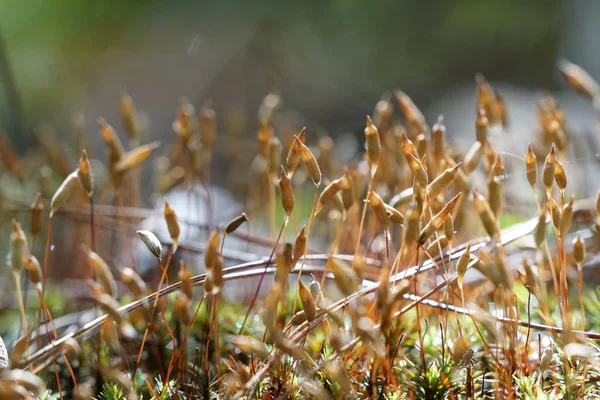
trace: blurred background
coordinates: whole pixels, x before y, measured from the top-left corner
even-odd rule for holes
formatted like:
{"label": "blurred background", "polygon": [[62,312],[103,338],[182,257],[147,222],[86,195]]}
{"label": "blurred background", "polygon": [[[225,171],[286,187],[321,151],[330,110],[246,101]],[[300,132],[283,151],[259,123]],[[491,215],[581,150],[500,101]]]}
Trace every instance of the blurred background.
{"label": "blurred background", "polygon": [[557,58],[566,57],[596,75],[600,62],[594,43],[598,27],[594,19],[600,6],[597,2],[556,0],[532,1],[459,0],[450,2],[402,0],[371,2],[339,0],[315,2],[268,1],[182,1],[131,0],[88,2],[76,0],[32,0],[25,2],[0,2],[0,111],[2,132],[9,135],[20,152],[32,143],[32,132],[45,122],[51,125],[59,138],[67,133],[72,115],[83,112],[89,132],[96,132],[98,115],[116,124],[119,118],[117,103],[119,91],[127,90],[147,116],[149,137],[154,140],[170,136],[179,98],[186,97],[195,105],[210,97],[218,114],[237,109],[254,116],[263,97],[272,90],[282,96],[286,109],[296,111],[310,130],[325,130],[334,136],[341,132],[360,132],[364,127],[364,118],[384,92],[401,87],[425,112],[431,124],[442,110],[435,107],[437,101],[449,96],[456,102],[457,86],[470,85],[468,95],[474,96],[473,75],[480,71],[493,83],[505,83],[529,89],[556,90],[562,88],[556,65]]}

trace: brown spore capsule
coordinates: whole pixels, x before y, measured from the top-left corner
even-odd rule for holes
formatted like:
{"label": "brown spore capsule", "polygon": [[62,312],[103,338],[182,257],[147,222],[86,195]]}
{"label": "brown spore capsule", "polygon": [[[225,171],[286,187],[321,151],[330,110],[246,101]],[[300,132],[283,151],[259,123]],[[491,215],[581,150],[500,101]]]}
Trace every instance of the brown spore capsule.
{"label": "brown spore capsule", "polygon": [[283,208],[285,212],[288,217],[292,214],[294,206],[295,201],[294,194],[291,181],[288,176],[282,165],[279,182],[279,186],[281,194],[281,200]]}

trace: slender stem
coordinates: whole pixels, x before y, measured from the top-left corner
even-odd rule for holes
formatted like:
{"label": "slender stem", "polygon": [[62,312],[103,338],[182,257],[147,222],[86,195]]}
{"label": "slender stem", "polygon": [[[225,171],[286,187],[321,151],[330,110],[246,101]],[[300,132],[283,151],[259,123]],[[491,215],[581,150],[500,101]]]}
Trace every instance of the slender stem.
{"label": "slender stem", "polygon": [[95,252],[95,237],[94,216],[94,202],[93,197],[89,196],[90,206],[90,234],[91,250]]}
{"label": "slender stem", "polygon": [[268,267],[270,264],[282,235],[288,220],[288,217],[286,217],[283,222],[274,246],[272,249],[270,256],[268,260],[265,264],[264,270],[261,276],[255,292],[246,313],[241,327],[239,332],[239,336],[243,334],[246,322],[253,307],[260,291],[261,286],[267,271]]}
{"label": "slender stem", "polygon": [[365,219],[368,200],[371,191],[372,185],[373,175],[371,175],[369,179],[368,187],[367,192],[364,203],[358,232],[357,235],[357,239],[355,247],[355,250],[354,255],[358,254],[359,246],[360,248],[361,237]]}
{"label": "slender stem", "polygon": [[48,218],[48,224],[46,238],[44,257],[43,264],[43,269],[42,292],[43,296],[45,292],[46,282],[48,273],[48,261],[50,244],[52,228],[52,218]]}
{"label": "slender stem", "polygon": [[153,324],[156,310],[160,296],[161,287],[166,278],[167,273],[171,260],[173,252],[171,247],[168,255],[157,290],[151,309],[150,320],[146,327],[138,355],[135,368],[133,372],[137,371],[141,360],[146,339],[150,328]]}
{"label": "slender stem", "polygon": [[[306,232],[307,240],[308,241],[310,237],[310,232],[315,215],[314,216],[318,198],[318,188],[316,185],[312,205],[308,223],[307,224]],[[306,260],[306,253],[302,255],[302,262],[299,270],[296,284],[296,288],[299,288],[300,281],[303,270]],[[292,315],[296,313],[297,301],[294,301]],[[308,245],[306,250],[308,252]]]}
{"label": "slender stem", "polygon": [[27,323],[27,319],[23,299],[23,294],[21,286],[20,277],[20,271],[14,270],[14,274],[16,289],[17,298],[20,312],[21,316],[22,328],[25,335],[27,334],[28,330]]}

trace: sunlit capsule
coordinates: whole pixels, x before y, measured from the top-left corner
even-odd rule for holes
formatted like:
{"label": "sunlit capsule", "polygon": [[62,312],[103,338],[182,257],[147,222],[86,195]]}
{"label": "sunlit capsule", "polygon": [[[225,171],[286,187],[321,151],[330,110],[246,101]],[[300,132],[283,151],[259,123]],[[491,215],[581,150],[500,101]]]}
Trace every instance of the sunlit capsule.
{"label": "sunlit capsule", "polygon": [[538,218],[538,222],[534,231],[534,238],[537,248],[541,250],[541,247],[544,243],[546,239],[546,211],[547,210],[543,209],[540,214]]}
{"label": "sunlit capsule", "polygon": [[540,369],[542,373],[547,370],[550,366],[552,362],[554,354],[554,352],[551,346],[549,346],[544,349],[542,356],[540,360]]}
{"label": "sunlit capsule", "polygon": [[571,88],[591,100],[596,99],[600,91],[597,83],[588,73],[579,66],[563,59],[558,62],[558,68]]}
{"label": "sunlit capsule", "polygon": [[330,257],[327,262],[328,264],[328,268],[333,274],[335,278],[335,282],[340,290],[345,296],[349,296],[357,290],[360,284],[360,280],[355,271],[344,263],[332,257]]}
{"label": "sunlit capsule", "polygon": [[467,175],[471,174],[478,166],[481,160],[483,147],[481,142],[477,141],[478,142],[474,142],[472,146],[465,156],[463,164],[463,169]]}
{"label": "sunlit capsule", "polygon": [[187,326],[192,323],[192,314],[190,310],[188,297],[185,294],[181,293],[177,295],[175,301],[174,312],[176,317],[183,325]]}
{"label": "sunlit capsule", "polygon": [[444,158],[445,150],[445,140],[446,128],[443,122],[443,118],[441,115],[432,129],[432,147],[433,157],[436,162],[439,166]]}
{"label": "sunlit capsule", "polygon": [[561,237],[565,237],[569,230],[571,226],[573,218],[573,198],[572,196],[568,203],[563,207],[562,214],[558,230]]}
{"label": "sunlit capsule", "polygon": [[174,211],[171,207],[167,200],[165,198],[165,202],[163,212],[164,216],[171,239],[173,243],[173,253],[175,253],[177,249],[178,245],[178,241],[180,233],[180,228],[178,220],[176,215]]}
{"label": "sunlit capsule", "polygon": [[342,193],[342,200],[345,210],[349,210],[353,205],[355,200],[352,177],[350,175],[349,171],[346,171],[340,180],[340,186]]}
{"label": "sunlit capsule", "polygon": [[319,213],[321,209],[327,205],[334,198],[341,188],[341,179],[336,179],[326,186],[319,197],[317,205],[315,212],[315,215]]}
{"label": "sunlit capsule", "polygon": [[381,145],[378,131],[376,126],[372,122],[370,116],[367,116],[367,124],[364,132],[366,140],[367,156],[369,162],[371,166],[372,174],[375,170],[379,162],[381,151]]}
{"label": "sunlit capsule", "polygon": [[408,137],[405,133],[402,136],[402,150],[404,154],[407,161],[408,162],[410,161],[409,154],[412,154],[415,158],[419,159],[418,153],[413,143]]}
{"label": "sunlit capsule", "polygon": [[305,134],[306,128],[303,128],[297,137],[294,137],[294,139],[289,150],[286,161],[286,168],[289,174],[293,175],[298,165],[301,160],[300,147],[300,143],[303,143],[305,139]]}
{"label": "sunlit capsule", "polygon": [[78,177],[82,187],[84,188],[87,193],[89,197],[92,197],[94,190],[94,181],[90,163],[87,154],[86,150],[82,150],[81,158],[80,158],[79,162]]}
{"label": "sunlit capsule", "polygon": [[478,111],[478,115],[477,116],[475,125],[476,129],[476,138],[482,145],[487,143],[488,133],[488,128],[489,122],[484,108],[480,107]]}
{"label": "sunlit capsule", "polygon": [[505,128],[508,126],[509,120],[508,122],[508,117],[507,108],[503,98],[497,91],[495,94],[496,105],[500,116],[500,120],[503,127]]}
{"label": "sunlit capsule", "polygon": [[586,251],[585,244],[582,239],[580,235],[578,234],[572,243],[573,247],[573,255],[576,263],[579,265],[583,264],[584,258],[585,260]]}
{"label": "sunlit capsule", "polygon": [[454,235],[455,231],[454,230],[453,218],[451,214],[450,214],[445,217],[444,222],[444,233],[447,238],[450,242],[452,242]]}
{"label": "sunlit capsule", "polygon": [[118,173],[122,173],[137,167],[151,155],[154,151],[160,147],[161,143],[157,141],[151,143],[140,146],[124,154],[120,160],[115,164],[115,169]]}
{"label": "sunlit capsule", "polygon": [[556,160],[555,153],[555,148],[553,144],[551,149],[546,158],[544,163],[542,177],[542,181],[547,192],[550,192],[553,183],[555,179],[555,168],[554,168]]}
{"label": "sunlit capsule", "polygon": [[396,90],[394,94],[405,116],[407,121],[411,127],[411,133],[415,136],[421,133],[429,134],[429,129],[422,113],[410,98],[410,97],[400,90]]}
{"label": "sunlit capsule", "polygon": [[219,255],[218,249],[220,242],[220,233],[218,228],[211,233],[211,235],[209,238],[208,245],[205,254],[205,265],[207,269],[211,269],[217,263],[217,259]]}
{"label": "sunlit capsule", "polygon": [[373,210],[377,219],[382,226],[382,227],[387,228],[389,225],[390,221],[387,210],[383,201],[379,195],[375,191],[371,191],[369,195],[369,205]]}
{"label": "sunlit capsule", "polygon": [[81,187],[78,176],[78,170],[76,170],[68,175],[59,187],[55,193],[51,200],[51,204],[50,217],[51,217],[69,200],[70,200],[76,190]]}
{"label": "sunlit capsule", "polygon": [[502,180],[497,176],[491,176],[488,180],[488,192],[489,202],[490,208],[497,219],[502,207],[503,199]]}
{"label": "sunlit capsule", "polygon": [[365,260],[363,256],[359,254],[358,254],[354,256],[351,267],[359,279],[362,280],[364,276],[364,272]]}
{"label": "sunlit capsule", "polygon": [[298,144],[300,148],[300,155],[303,162],[306,167],[313,182],[316,187],[320,185],[322,176],[320,168],[316,159],[314,155],[310,149],[303,143],[297,138],[295,139]]}
{"label": "sunlit capsule", "polygon": [[441,228],[444,223],[446,216],[450,215],[451,212],[454,208],[462,194],[463,193],[459,193],[444,206],[441,211],[437,214],[424,226],[419,235],[418,242],[422,245],[438,230]]}
{"label": "sunlit capsule", "polygon": [[425,134],[421,133],[415,138],[415,142],[414,142],[417,153],[418,154],[420,159],[421,159],[426,156],[428,146],[428,142],[427,137]]}
{"label": "sunlit capsule", "polygon": [[155,234],[147,230],[139,230],[135,232],[154,256],[160,261],[162,261],[162,246]]}
{"label": "sunlit capsule", "polygon": [[118,161],[122,157],[124,153],[124,148],[113,127],[106,122],[105,120],[101,118],[97,120],[101,127],[100,133],[107,146],[109,150],[109,163],[113,163]]}
{"label": "sunlit capsule", "polygon": [[39,262],[35,256],[29,254],[29,257],[25,264],[26,269],[27,273],[29,279],[38,290],[42,289],[41,288],[42,280],[42,273],[41,268]]}
{"label": "sunlit capsule", "polygon": [[315,300],[308,289],[303,283],[302,281],[299,281],[299,295],[307,320],[311,323],[316,317],[316,304]]}
{"label": "sunlit capsule", "polygon": [[228,340],[242,352],[248,355],[256,354],[259,358],[264,359],[268,357],[269,353],[265,347],[264,343],[250,336],[234,335],[229,336]]}
{"label": "sunlit capsule", "polygon": [[395,208],[387,204],[384,204],[386,211],[387,214],[390,221],[391,222],[397,224],[403,224],[404,220],[404,217],[402,213]]}
{"label": "sunlit capsule", "polygon": [[27,261],[29,257],[29,249],[27,241],[25,234],[20,225],[16,220],[12,220],[12,230],[10,236],[10,262],[13,269],[17,273],[21,270],[23,266]]}
{"label": "sunlit capsule", "polygon": [[104,292],[111,296],[116,295],[116,283],[114,277],[107,264],[98,254],[92,251],[84,245],[82,245],[82,250],[86,253],[89,266],[95,271],[96,277],[101,284]]}
{"label": "sunlit capsule", "polygon": [[457,283],[460,289],[463,290],[463,279],[466,272],[468,268],[471,256],[470,252],[471,242],[469,242],[465,251],[461,255],[457,263],[456,270],[457,268]]}
{"label": "sunlit capsule", "polygon": [[127,267],[120,271],[120,278],[121,282],[125,285],[134,296],[139,299],[147,295],[147,287],[143,279],[132,269]]}
{"label": "sunlit capsule", "polygon": [[226,234],[230,234],[234,232],[244,223],[248,221],[248,217],[244,212],[237,217],[232,220],[226,227],[225,232]]}
{"label": "sunlit capsule", "polygon": [[292,214],[294,206],[294,194],[291,181],[288,176],[282,165],[281,172],[279,182],[279,186],[281,194],[281,199],[282,205],[286,215],[289,217]]}
{"label": "sunlit capsule", "polygon": [[556,183],[558,187],[561,191],[565,190],[567,186],[567,176],[563,165],[560,161],[556,159],[555,161],[554,168],[554,174]]}
{"label": "sunlit capsule", "polygon": [[131,138],[136,138],[138,134],[138,130],[136,125],[135,116],[135,106],[132,98],[129,94],[125,93],[121,93],[119,96],[119,109],[125,129]]}
{"label": "sunlit capsule", "polygon": [[536,185],[537,175],[537,164],[536,157],[532,150],[530,144],[528,147],[527,153],[525,157],[525,163],[527,179],[531,187],[535,189]]}
{"label": "sunlit capsule", "polygon": [[491,237],[495,237],[498,233],[498,228],[497,221],[493,213],[487,200],[478,192],[474,192],[474,202],[475,208],[482,222],[482,224],[487,233]]}
{"label": "sunlit capsule", "polygon": [[548,198],[547,203],[547,207],[550,214],[552,223],[555,228],[558,229],[560,223],[561,215],[562,217],[562,212],[555,200],[551,198]]}
{"label": "sunlit capsule", "polygon": [[462,163],[457,163],[454,167],[448,168],[445,170],[427,186],[427,194],[430,199],[438,196],[454,179],[458,170]]}
{"label": "sunlit capsule", "polygon": [[407,157],[409,161],[408,163],[411,170],[415,178],[416,183],[422,186],[420,187],[426,188],[428,184],[428,179],[427,172],[425,168],[419,159],[415,157],[412,153],[408,153]]}

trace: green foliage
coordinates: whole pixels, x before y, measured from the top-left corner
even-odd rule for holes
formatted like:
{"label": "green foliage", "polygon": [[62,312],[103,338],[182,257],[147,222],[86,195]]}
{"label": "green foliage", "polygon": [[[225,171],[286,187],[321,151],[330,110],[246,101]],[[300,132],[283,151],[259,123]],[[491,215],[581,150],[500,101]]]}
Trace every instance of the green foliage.
{"label": "green foliage", "polygon": [[123,391],[116,384],[107,382],[103,386],[100,394],[97,400],[128,400],[124,396]]}

